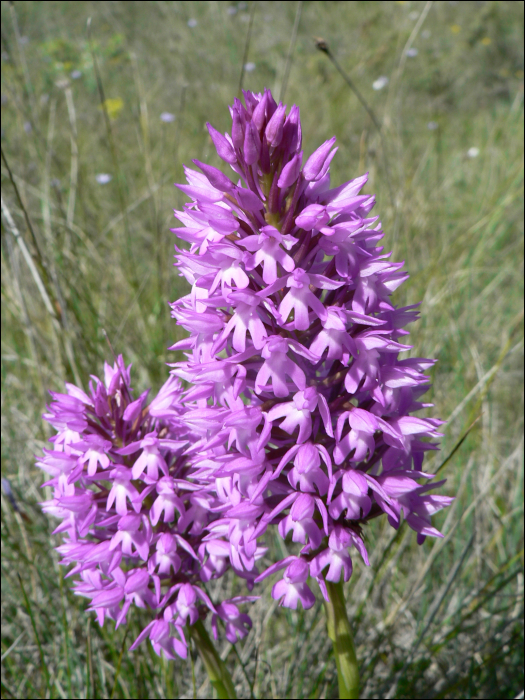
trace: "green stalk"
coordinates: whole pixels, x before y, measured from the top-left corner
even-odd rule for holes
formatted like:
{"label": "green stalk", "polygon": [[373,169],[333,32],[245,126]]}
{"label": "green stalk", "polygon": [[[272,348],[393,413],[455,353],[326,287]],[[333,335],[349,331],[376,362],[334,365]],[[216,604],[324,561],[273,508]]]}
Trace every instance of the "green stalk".
{"label": "green stalk", "polygon": [[237,698],[231,677],[224,663],[221,659],[211,641],[202,621],[198,620],[194,625],[189,626],[189,633],[196,645],[208,674],[212,686],[216,689],[219,700]]}
{"label": "green stalk", "polygon": [[327,626],[328,636],[332,640],[338,676],[339,698],[354,700],[359,698],[359,673],[352,631],[346,612],[342,581],[336,584],[327,581],[326,586],[329,598],[329,602],[324,601],[327,619]]}

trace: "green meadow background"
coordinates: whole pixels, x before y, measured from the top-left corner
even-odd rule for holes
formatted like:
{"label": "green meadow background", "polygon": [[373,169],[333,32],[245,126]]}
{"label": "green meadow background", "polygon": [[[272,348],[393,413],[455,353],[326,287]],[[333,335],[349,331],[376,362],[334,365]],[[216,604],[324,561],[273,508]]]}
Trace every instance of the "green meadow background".
{"label": "green meadow background", "polygon": [[[134,387],[161,386],[176,355],[166,348],[182,337],[166,303],[187,291],[173,266],[173,208],[181,208],[186,198],[172,184],[183,181],[183,165],[196,158],[221,167],[205,128],[206,120],[222,131],[229,129],[229,106],[242,86],[257,92],[266,87],[301,109],[305,154],[335,134],[340,148],[332,166],[334,185],[369,171],[366,192],[377,193],[376,213],[382,217],[386,246],[412,275],[394,297],[399,306],[421,301],[421,320],[410,329],[414,356],[436,357],[429,415],[447,419],[441,453],[427,461],[425,469],[448,479],[441,491],[457,499],[434,520],[446,537],[417,546],[414,532],[402,526],[397,534],[380,518],[366,532],[371,567],[354,558],[354,574],[346,589],[366,698],[523,698],[523,3],[519,2],[158,2],[2,2],[2,478],[2,698],[210,698],[212,691],[195,650],[187,662],[159,660],[146,642],[132,654],[127,649],[149,618],[135,609],[127,626],[115,631],[111,621],[102,629],[85,611],[86,601],[73,596],[53,548],[61,541],[37,504],[51,495],[33,461],[51,435],[41,417],[50,390],[61,390],[65,380],[84,385],[112,358],[107,341],[133,365]],[[274,576],[259,586],[260,601],[252,605],[253,631],[234,648],[223,640],[219,645],[241,698],[337,698],[337,678],[320,602],[308,612],[279,609],[270,596]],[[315,48],[320,37],[378,119],[383,136],[327,55]],[[245,590],[228,576],[210,588],[214,597]],[[281,555],[284,544],[268,538],[269,551]]]}

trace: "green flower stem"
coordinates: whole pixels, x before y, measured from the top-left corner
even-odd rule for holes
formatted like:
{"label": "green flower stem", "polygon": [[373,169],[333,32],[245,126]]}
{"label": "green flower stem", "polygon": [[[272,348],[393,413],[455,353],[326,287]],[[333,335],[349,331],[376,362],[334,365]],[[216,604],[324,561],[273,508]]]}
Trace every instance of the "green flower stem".
{"label": "green flower stem", "polygon": [[342,581],[336,584],[326,581],[326,586],[329,598],[329,602],[324,601],[327,619],[327,626],[328,636],[332,640],[338,676],[339,699],[359,699],[359,673],[352,631],[346,612]]}
{"label": "green flower stem", "polygon": [[228,699],[232,699],[237,697],[230,674],[217,652],[204,626],[202,620],[198,620],[194,625],[189,626],[189,633],[196,645],[208,674],[211,684],[216,689],[219,700]]}

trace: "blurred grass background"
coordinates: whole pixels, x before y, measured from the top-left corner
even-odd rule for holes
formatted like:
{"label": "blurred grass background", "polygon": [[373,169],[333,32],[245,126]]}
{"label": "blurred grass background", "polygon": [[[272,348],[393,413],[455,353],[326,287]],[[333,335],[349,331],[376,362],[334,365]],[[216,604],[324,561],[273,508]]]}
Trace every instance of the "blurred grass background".
{"label": "blurred grass background", "polygon": [[[205,127],[206,120],[222,131],[229,129],[228,105],[237,93],[243,64],[243,87],[257,91],[267,87],[301,108],[305,154],[334,134],[340,148],[332,166],[334,185],[369,170],[368,192],[376,192],[388,250],[405,262],[412,278],[394,295],[398,305],[422,301],[421,320],[410,330],[414,356],[436,357],[431,415],[448,419],[441,454],[425,466],[434,472],[468,431],[467,437],[439,473],[448,479],[443,492],[458,499],[435,519],[446,538],[417,546],[411,530],[394,533],[385,521],[375,521],[367,532],[371,568],[356,560],[347,595],[363,677],[363,698],[514,698],[523,690],[523,195],[523,2],[41,2],[2,3],[2,475],[5,480],[2,496],[2,697],[207,697],[212,692],[198,658],[188,663],[159,660],[146,643],[132,655],[126,651],[147,618],[134,612],[126,629],[99,628],[84,612],[86,604],[72,595],[53,548],[59,541],[37,503],[47,497],[33,459],[49,438],[41,418],[48,389],[61,390],[64,380],[85,384],[111,357],[105,335],[133,366],[134,386],[158,388],[167,376],[166,362],[177,358],[165,349],[182,336],[166,305],[186,290],[172,267],[174,210],[185,198],[172,184],[183,180],[182,164],[196,158],[220,166]],[[253,631],[234,651],[224,643],[240,697],[337,697],[337,681],[320,603],[307,613],[279,609],[270,597],[273,579],[260,586],[261,601],[252,606]],[[312,37],[322,38],[382,123],[383,145],[367,113]],[[226,578],[210,589],[242,592],[238,582]]]}

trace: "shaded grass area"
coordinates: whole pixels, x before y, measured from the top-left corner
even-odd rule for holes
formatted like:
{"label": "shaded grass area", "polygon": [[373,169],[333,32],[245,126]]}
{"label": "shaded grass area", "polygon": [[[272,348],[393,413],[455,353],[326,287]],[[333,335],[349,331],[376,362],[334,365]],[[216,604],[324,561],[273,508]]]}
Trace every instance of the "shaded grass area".
{"label": "shaded grass area", "polygon": [[[369,569],[355,558],[354,574],[346,592],[363,676],[363,697],[430,698],[515,697],[523,688],[523,328],[523,5],[510,2],[404,2],[303,2],[292,63],[286,66],[298,3],[256,2],[243,86],[257,91],[269,86],[278,97],[289,69],[285,102],[300,106],[306,154],[335,133],[340,149],[332,165],[334,185],[369,170],[368,192],[376,192],[388,250],[405,263],[412,278],[394,295],[397,305],[421,302],[421,319],[411,331],[414,356],[437,357],[428,414],[448,419],[441,452],[425,468],[434,474],[462,437],[467,436],[440,472],[455,503],[434,519],[446,537],[417,547],[413,532],[402,526],[397,534],[381,519],[368,526]],[[166,349],[183,335],[169,316],[168,302],[186,291],[173,268],[172,209],[181,207],[185,198],[171,183],[183,181],[182,165],[196,158],[220,167],[204,123],[228,130],[228,106],[237,92],[252,4],[216,2],[95,3],[2,3],[2,191],[2,475],[13,489],[2,493],[2,695],[8,697],[207,697],[211,691],[200,663],[160,661],[146,643],[132,655],[126,651],[149,618],[135,609],[126,628],[100,627],[84,613],[85,602],[72,596],[54,550],[53,524],[40,513],[38,502],[48,497],[33,459],[49,438],[41,418],[47,389],[61,390],[64,380],[85,385],[111,356],[106,338],[132,363],[136,388],[159,387],[177,356]],[[235,650],[226,642],[221,650],[231,666],[240,697],[336,697],[337,681],[321,604],[306,613],[277,608],[270,596],[272,580],[260,586],[261,600],[252,606],[253,631]],[[385,148],[365,110],[312,38],[323,38],[379,119]],[[227,577],[209,585],[210,596],[243,594],[244,584]],[[268,541],[269,548],[282,556],[282,541]],[[390,80],[380,91],[371,86],[382,75]],[[112,177],[105,185],[96,180],[103,173]],[[91,47],[85,24],[91,16]],[[101,86],[108,120],[101,108]]]}

